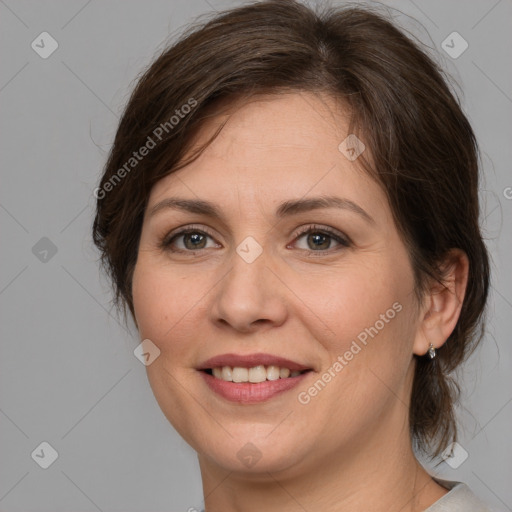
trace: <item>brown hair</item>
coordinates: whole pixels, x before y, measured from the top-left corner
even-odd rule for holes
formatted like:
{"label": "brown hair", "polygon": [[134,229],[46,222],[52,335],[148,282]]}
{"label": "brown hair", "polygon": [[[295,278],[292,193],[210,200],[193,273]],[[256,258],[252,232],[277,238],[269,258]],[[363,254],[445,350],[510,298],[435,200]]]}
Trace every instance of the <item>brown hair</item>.
{"label": "brown hair", "polygon": [[328,9],[318,13],[293,0],[270,0],[232,9],[187,32],[177,43],[162,52],[140,79],[126,107],[96,195],[97,209],[92,235],[114,288],[114,304],[126,314],[126,305],[134,318],[131,285],[145,209],[151,189],[158,180],[195,159],[201,151],[182,161],[195,134],[216,102],[265,92],[298,91],[326,92],[344,101],[351,116],[351,131],[361,135],[371,153],[372,163],[363,165],[386,193],[398,231],[408,249],[415,276],[419,304],[431,278],[443,283],[442,262],[450,248],[462,248],[469,258],[469,279],[458,324],[433,361],[417,356],[409,417],[412,438],[417,449],[434,457],[458,436],[453,408],[460,390],[449,374],[471,353],[483,335],[483,317],[489,286],[489,260],[478,225],[478,148],[472,128],[446,83],[443,74],[430,57],[383,16],[365,8]]}

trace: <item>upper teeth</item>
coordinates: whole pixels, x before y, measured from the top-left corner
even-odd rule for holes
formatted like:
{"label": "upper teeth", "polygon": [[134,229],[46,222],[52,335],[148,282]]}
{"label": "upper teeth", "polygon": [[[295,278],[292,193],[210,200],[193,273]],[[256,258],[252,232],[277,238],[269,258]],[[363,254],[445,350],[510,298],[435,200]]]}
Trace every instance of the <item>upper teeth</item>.
{"label": "upper teeth", "polygon": [[213,368],[212,372],[215,377],[226,381],[238,383],[247,382],[255,383],[262,382],[266,380],[278,380],[279,378],[296,377],[302,372],[298,371],[291,371],[287,368],[281,368],[277,366],[267,366],[259,365],[251,368],[225,366]]}

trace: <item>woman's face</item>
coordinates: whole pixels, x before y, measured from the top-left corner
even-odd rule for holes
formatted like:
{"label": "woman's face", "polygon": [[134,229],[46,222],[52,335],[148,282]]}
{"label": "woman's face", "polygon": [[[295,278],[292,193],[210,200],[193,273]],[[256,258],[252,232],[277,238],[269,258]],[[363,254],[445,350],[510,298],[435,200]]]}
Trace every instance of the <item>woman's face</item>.
{"label": "woman's face", "polygon": [[[418,312],[414,301],[412,269],[382,189],[358,168],[357,152],[352,139],[339,147],[349,134],[341,105],[331,98],[298,93],[278,96],[261,96],[232,110],[220,135],[195,162],[159,181],[152,189],[144,220],[133,284],[134,307],[141,338],[152,340],[161,353],[147,368],[149,382],[162,411],[182,436],[198,451],[201,461],[237,472],[299,471],[370,450],[400,436],[408,436],[408,404],[413,372],[413,345],[419,329]],[[206,142],[228,115],[208,121],[195,142]]]}

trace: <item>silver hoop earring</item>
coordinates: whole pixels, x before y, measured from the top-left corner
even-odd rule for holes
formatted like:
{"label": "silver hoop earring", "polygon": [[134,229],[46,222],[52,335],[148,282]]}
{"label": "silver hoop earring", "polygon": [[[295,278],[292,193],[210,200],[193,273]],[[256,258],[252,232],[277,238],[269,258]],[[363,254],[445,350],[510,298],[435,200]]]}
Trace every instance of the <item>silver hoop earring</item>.
{"label": "silver hoop earring", "polygon": [[428,350],[428,354],[430,358],[430,359],[434,359],[436,356],[436,348],[432,345],[434,344],[430,343],[430,346]]}

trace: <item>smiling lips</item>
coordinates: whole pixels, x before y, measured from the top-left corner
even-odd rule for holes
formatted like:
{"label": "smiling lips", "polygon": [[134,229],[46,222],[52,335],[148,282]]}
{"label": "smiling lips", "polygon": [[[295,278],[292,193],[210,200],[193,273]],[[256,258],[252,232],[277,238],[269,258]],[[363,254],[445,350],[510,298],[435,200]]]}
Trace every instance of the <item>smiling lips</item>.
{"label": "smiling lips", "polygon": [[225,354],[208,359],[198,368],[210,389],[228,400],[243,403],[255,403],[267,400],[280,393],[296,386],[312,369],[290,360],[266,354],[252,354],[243,356],[234,354]]}

